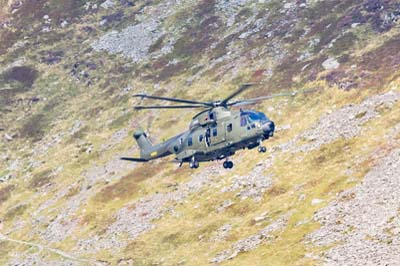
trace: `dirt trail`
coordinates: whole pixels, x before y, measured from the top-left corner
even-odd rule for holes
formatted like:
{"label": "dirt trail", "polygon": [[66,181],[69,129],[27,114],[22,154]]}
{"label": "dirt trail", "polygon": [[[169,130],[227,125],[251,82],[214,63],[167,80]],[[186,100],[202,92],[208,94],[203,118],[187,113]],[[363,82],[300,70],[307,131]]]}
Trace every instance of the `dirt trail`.
{"label": "dirt trail", "polygon": [[41,244],[25,241],[13,239],[3,235],[4,234],[0,234],[0,241],[6,241],[28,246],[35,247],[36,247],[41,250],[46,250],[49,252],[53,253],[62,257],[69,260],[80,263],[83,265],[92,265],[96,266],[101,264],[94,261],[89,260],[76,257],[70,254],[58,249],[52,248],[49,247]]}

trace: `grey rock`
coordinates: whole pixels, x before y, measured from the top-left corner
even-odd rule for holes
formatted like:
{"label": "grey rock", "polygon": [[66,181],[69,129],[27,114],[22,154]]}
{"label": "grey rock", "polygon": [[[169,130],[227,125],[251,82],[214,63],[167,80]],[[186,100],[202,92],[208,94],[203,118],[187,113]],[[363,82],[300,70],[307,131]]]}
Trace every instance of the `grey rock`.
{"label": "grey rock", "polygon": [[253,219],[254,221],[254,222],[258,223],[264,221],[269,218],[268,216],[268,212],[266,212],[262,213],[262,214],[258,216]]}
{"label": "grey rock", "polygon": [[4,136],[7,141],[12,141],[13,139],[13,137],[6,133],[5,132]]}
{"label": "grey rock", "polygon": [[230,224],[226,224],[221,227],[215,232],[213,238],[212,236],[211,241],[218,242],[224,241],[229,235],[231,230],[232,230],[232,226]]}
{"label": "grey rock", "polygon": [[64,20],[63,20],[60,25],[63,29],[64,28],[68,26],[69,25],[68,21]]}
{"label": "grey rock", "polygon": [[336,59],[332,58],[329,58],[323,62],[322,65],[323,66],[325,70],[331,70],[339,68],[340,64],[339,63]]}
{"label": "grey rock", "polygon": [[220,11],[221,14],[224,18],[228,27],[230,27],[234,24],[235,18],[240,9],[245,6],[251,1],[249,0],[232,0],[234,1],[228,0],[217,0],[215,5],[217,10]]}
{"label": "grey rock", "polygon": [[283,125],[279,127],[276,128],[275,132],[286,131],[284,130],[289,130],[291,129],[291,125],[289,124],[285,125]]}
{"label": "grey rock", "polygon": [[70,131],[70,135],[73,135],[79,131],[84,125],[84,123],[82,121],[78,120],[73,124],[73,125]]}
{"label": "grey rock", "polygon": [[311,201],[311,205],[316,206],[314,205],[322,204],[320,203],[324,202],[324,200],[316,198]]}
{"label": "grey rock", "polygon": [[302,194],[299,195],[298,200],[300,201],[304,201],[306,199],[306,195],[302,193]]}
{"label": "grey rock", "polygon": [[235,204],[234,203],[232,200],[226,200],[217,208],[217,212],[220,212],[218,213],[225,211],[225,210]]}
{"label": "grey rock", "polygon": [[100,3],[100,7],[104,8],[105,9],[113,8],[115,6],[115,2],[111,0],[107,0],[101,4]]}

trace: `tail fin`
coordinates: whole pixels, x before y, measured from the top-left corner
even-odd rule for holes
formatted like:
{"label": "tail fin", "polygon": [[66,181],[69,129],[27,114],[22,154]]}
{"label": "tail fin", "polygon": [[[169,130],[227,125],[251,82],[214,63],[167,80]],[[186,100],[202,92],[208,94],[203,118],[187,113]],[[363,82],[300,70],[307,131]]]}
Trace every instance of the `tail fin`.
{"label": "tail fin", "polygon": [[152,146],[152,144],[147,137],[146,133],[145,133],[141,130],[139,130],[135,132],[133,136],[137,142],[141,150],[141,152],[146,151],[144,150],[149,150]]}

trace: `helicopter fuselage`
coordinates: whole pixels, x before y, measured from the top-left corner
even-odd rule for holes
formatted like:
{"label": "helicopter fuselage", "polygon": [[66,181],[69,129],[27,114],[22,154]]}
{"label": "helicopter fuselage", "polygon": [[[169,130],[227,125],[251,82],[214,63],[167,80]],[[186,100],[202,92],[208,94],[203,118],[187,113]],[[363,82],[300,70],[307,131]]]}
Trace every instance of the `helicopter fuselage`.
{"label": "helicopter fuselage", "polygon": [[232,111],[223,107],[217,107],[208,112],[203,112],[194,117],[188,131],[180,134],[164,142],[154,146],[150,145],[145,146],[140,145],[139,138],[147,138],[144,132],[135,133],[135,137],[141,147],[141,159],[148,161],[174,154],[176,163],[193,162],[193,168],[198,168],[198,162],[221,160],[227,158],[232,155],[238,150],[247,148],[252,149],[261,145],[262,141],[273,136],[275,128],[274,122],[268,119],[266,115],[260,112],[249,110]]}

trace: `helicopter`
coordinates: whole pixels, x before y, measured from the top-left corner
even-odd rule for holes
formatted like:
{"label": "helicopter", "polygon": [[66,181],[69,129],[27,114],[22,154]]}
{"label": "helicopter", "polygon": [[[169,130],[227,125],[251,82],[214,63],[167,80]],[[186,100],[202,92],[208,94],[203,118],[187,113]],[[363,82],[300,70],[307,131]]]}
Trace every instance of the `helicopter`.
{"label": "helicopter", "polygon": [[169,139],[157,145],[153,145],[146,133],[141,129],[136,131],[133,136],[140,148],[140,158],[122,157],[122,160],[137,162],[146,162],[171,155],[175,156],[174,162],[180,163],[180,167],[185,163],[189,163],[189,168],[196,169],[199,167],[200,162],[205,162],[219,160],[224,160],[223,165],[224,169],[229,169],[233,168],[234,164],[229,158],[235,154],[238,150],[258,148],[258,152],[263,153],[267,151],[266,147],[262,145],[262,142],[274,136],[275,127],[275,123],[267,117],[264,113],[254,110],[235,110],[230,108],[252,105],[265,100],[277,97],[286,96],[294,96],[299,92],[289,92],[243,100],[233,101],[231,100],[255,84],[250,83],[241,85],[238,89],[223,100],[205,102],[175,98],[148,95],[146,94],[135,94],[133,97],[174,102],[180,104],[169,106],[162,105],[140,106],[134,106],[134,110],[163,109],[204,109],[193,117],[188,130]]}

